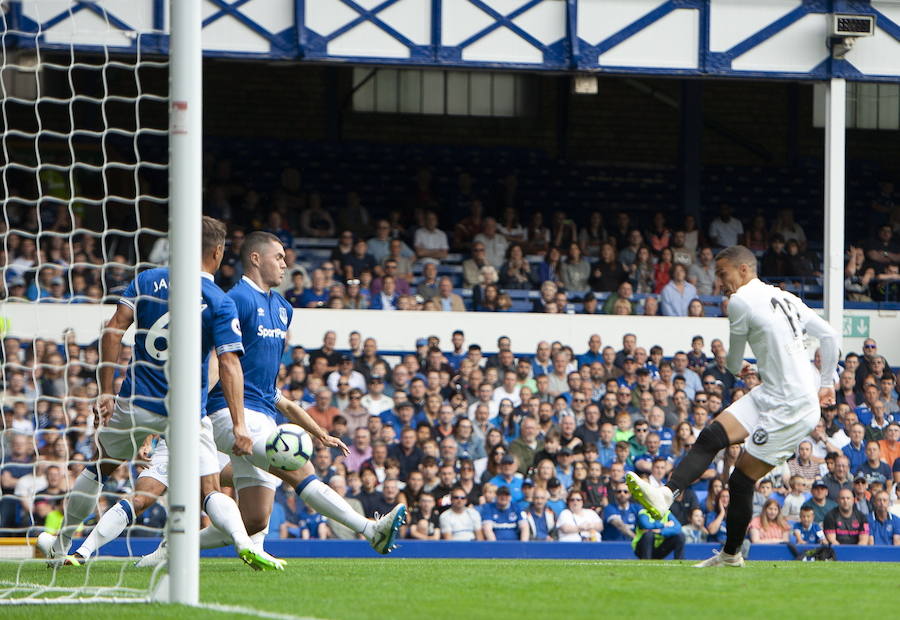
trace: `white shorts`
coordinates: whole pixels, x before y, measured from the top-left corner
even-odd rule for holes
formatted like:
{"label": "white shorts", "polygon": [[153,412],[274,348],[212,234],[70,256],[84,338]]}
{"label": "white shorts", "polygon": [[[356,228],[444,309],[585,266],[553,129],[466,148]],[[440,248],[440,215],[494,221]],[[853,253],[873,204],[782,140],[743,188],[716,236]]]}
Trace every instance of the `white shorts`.
{"label": "white shorts", "polygon": [[745,441],[744,448],[748,454],[774,467],[782,464],[794,454],[801,440],[807,437],[817,424],[821,415],[819,407],[808,401],[790,404],[782,404],[763,410],[759,402],[750,395],[746,395],[724,410],[733,415],[747,431],[749,435]]}
{"label": "white shorts", "polygon": [[102,426],[98,433],[98,439],[106,455],[117,460],[132,461],[148,435],[164,434],[168,426],[168,417],[153,412],[134,405],[126,400],[116,399],[114,412],[107,423]]}
{"label": "white shorts", "polygon": [[234,488],[238,490],[253,486],[261,486],[274,490],[281,486],[281,479],[267,472],[269,466],[265,447],[268,439],[276,428],[275,420],[261,412],[245,409],[244,414],[245,423],[253,442],[253,451],[251,455],[236,457],[230,453],[234,442],[233,427],[230,411],[226,408],[215,412],[208,416],[212,424],[214,440],[219,452],[228,456],[232,465]]}
{"label": "white shorts", "polygon": [[[200,422],[199,474],[201,477],[216,474],[220,471],[218,456],[213,436],[213,429],[208,417],[203,417]],[[164,438],[160,438],[152,455],[149,467],[140,473],[139,478],[151,478],[157,480],[165,486],[169,487],[168,474],[168,465],[169,459],[167,443]]]}

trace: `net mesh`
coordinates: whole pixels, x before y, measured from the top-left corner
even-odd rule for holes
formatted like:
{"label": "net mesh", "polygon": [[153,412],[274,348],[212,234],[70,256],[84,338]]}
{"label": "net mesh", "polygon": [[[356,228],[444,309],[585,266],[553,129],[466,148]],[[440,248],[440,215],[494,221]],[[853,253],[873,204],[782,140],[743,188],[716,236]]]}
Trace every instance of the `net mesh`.
{"label": "net mesh", "polygon": [[[97,395],[98,342],[103,320],[111,315],[118,296],[141,269],[166,262],[168,70],[167,59],[147,54],[160,32],[131,33],[99,3],[54,1],[4,2],[0,7],[2,23],[2,58],[0,62],[0,111],[2,115],[2,246],[0,250],[0,329],[3,333],[2,366],[2,436],[0,440],[0,603],[147,600],[161,572],[129,571],[125,560],[91,563],[81,569],[49,568],[33,547],[37,534],[59,530],[69,488],[95,452],[93,403]],[[85,522],[81,535],[86,534],[102,513],[133,488],[141,464],[123,465],[106,483],[93,513]],[[150,508],[124,535],[129,556],[138,538],[160,535],[165,519],[164,505]],[[120,378],[130,358],[125,346],[117,364]]]}

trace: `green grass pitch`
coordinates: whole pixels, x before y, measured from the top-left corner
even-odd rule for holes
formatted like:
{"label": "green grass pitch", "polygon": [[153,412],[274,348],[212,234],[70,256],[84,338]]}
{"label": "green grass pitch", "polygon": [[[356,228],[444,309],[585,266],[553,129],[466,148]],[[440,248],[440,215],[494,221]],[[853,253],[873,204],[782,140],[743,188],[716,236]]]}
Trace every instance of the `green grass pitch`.
{"label": "green grass pitch", "polygon": [[[330,559],[290,560],[285,573],[254,573],[236,560],[202,560],[201,601],[258,610],[262,617],[278,618],[287,616],[335,619],[474,619],[635,618],[724,618],[734,620],[745,618],[896,618],[900,589],[900,565],[887,563],[848,563],[750,562],[744,569],[693,569],[688,562],[485,560]],[[0,606],[0,619],[149,619],[246,618],[251,616],[205,609],[190,610],[179,606],[147,605]],[[98,585],[114,581],[122,565],[112,561],[92,566],[92,581]],[[128,569],[125,585],[139,586],[146,583],[150,572]],[[22,580],[47,579],[47,568],[32,564],[23,571]],[[59,572],[60,583],[80,584],[83,578],[77,569]]]}

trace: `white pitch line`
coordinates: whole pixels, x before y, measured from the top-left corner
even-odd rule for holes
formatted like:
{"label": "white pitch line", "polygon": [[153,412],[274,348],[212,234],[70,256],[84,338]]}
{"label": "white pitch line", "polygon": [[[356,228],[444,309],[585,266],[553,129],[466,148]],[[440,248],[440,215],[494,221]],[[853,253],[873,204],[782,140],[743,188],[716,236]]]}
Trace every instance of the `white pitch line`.
{"label": "white pitch line", "polygon": [[295,616],[295,615],[272,612],[245,607],[211,603],[199,603],[191,607],[226,613],[234,613],[272,620],[322,620],[324,619],[306,616]]}

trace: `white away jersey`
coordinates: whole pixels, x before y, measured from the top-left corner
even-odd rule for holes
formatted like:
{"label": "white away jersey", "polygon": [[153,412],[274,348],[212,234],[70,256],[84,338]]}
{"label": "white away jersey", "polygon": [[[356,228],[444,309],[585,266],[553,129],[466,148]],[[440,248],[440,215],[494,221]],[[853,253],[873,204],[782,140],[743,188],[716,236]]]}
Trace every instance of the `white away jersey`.
{"label": "white away jersey", "polygon": [[[741,371],[744,342],[749,343],[757,362],[762,385],[752,391],[751,395],[765,407],[811,400],[818,407],[817,389],[821,386],[831,385],[831,378],[839,356],[837,335],[831,327],[797,297],[781,289],[755,279],[740,288],[731,296],[728,307],[731,336],[731,344],[728,357],[728,369],[736,375]],[[822,364],[821,377],[817,377],[804,341],[807,332],[821,340]]]}

